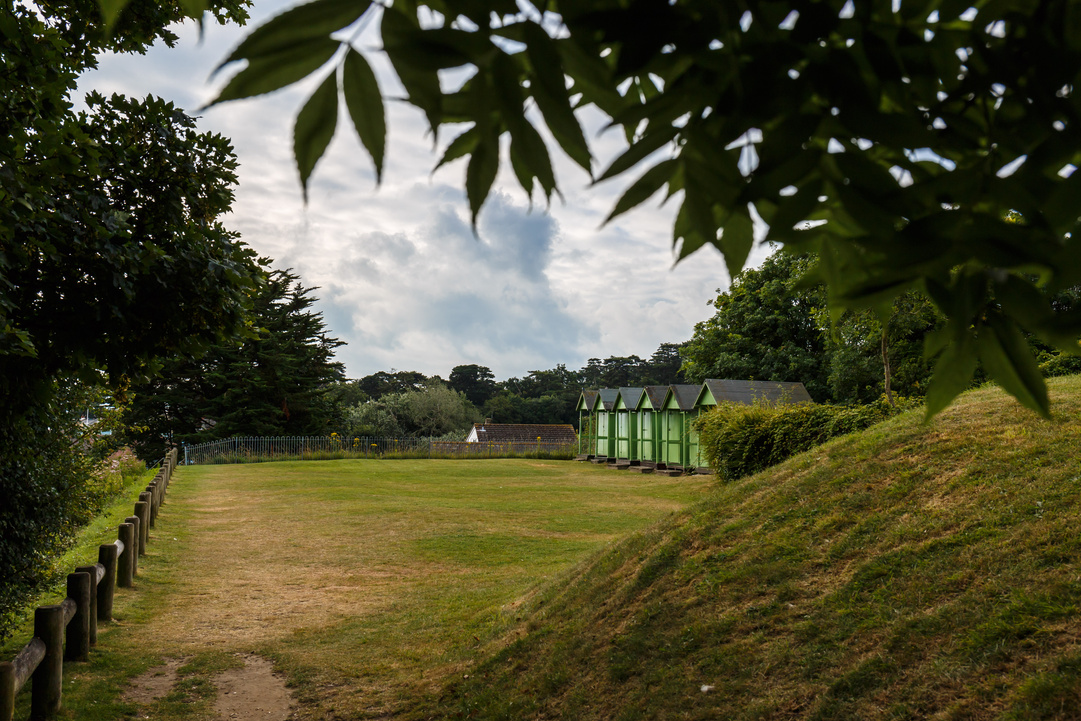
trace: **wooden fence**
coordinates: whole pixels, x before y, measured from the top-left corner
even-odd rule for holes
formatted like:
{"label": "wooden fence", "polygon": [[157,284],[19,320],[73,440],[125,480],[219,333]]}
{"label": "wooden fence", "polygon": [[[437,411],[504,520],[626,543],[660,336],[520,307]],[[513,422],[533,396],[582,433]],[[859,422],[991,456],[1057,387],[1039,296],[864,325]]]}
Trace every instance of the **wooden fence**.
{"label": "wooden fence", "polygon": [[112,543],[100,545],[97,564],[77,567],[67,578],[67,596],[61,604],[41,606],[35,609],[34,636],[11,662],[0,662],[0,721],[13,721],[16,696],[29,679],[31,685],[31,721],[39,721],[53,717],[61,706],[64,661],[87,661],[91,647],[97,643],[97,623],[111,621],[115,587],[131,587],[138,572],[138,556],[145,555],[149,529],[154,527],[160,506],[164,503],[169,482],[177,463],[177,452],[174,448],[166,457],[160,470],[134,505],[134,513],[118,526],[118,539]]}

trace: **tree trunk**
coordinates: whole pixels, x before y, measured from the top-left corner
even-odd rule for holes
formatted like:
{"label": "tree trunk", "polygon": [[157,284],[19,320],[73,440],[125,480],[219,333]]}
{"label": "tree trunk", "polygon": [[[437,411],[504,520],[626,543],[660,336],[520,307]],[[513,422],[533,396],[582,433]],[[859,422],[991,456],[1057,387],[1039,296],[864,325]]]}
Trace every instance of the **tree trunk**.
{"label": "tree trunk", "polygon": [[892,395],[891,388],[891,370],[888,355],[888,342],[887,338],[888,322],[883,325],[881,337],[881,353],[884,370],[884,390],[887,400],[892,407],[897,407]]}

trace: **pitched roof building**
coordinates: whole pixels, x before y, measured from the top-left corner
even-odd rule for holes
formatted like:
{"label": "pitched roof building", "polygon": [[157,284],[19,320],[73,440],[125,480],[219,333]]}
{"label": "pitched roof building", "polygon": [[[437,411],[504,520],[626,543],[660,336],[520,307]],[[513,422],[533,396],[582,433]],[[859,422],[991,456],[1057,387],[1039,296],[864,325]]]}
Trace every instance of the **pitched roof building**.
{"label": "pitched roof building", "polygon": [[578,438],[573,426],[569,424],[503,424],[488,423],[475,425],[465,440],[470,443],[491,443],[500,445],[513,444],[535,444],[539,442],[545,445],[577,445]]}

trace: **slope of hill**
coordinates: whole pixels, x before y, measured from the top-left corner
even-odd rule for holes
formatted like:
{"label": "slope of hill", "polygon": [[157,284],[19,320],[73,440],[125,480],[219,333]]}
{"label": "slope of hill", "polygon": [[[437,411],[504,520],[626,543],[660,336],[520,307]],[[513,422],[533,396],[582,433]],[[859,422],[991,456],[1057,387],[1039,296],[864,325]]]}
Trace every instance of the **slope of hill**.
{"label": "slope of hill", "polygon": [[415,711],[416,717],[579,719],[1081,719],[1081,376],[1050,381],[1055,421],[1043,422],[993,387],[971,392],[927,426],[913,413],[808,452],[762,474],[719,486],[707,500],[598,556],[567,579],[523,604],[522,626],[490,658]]}

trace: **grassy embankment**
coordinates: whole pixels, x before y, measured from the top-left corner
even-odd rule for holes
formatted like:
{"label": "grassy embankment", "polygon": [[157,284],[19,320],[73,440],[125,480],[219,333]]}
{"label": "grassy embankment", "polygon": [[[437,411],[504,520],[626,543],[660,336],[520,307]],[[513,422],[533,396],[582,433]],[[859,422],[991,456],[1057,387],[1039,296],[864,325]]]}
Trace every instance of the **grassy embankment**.
{"label": "grassy embankment", "polygon": [[564,585],[551,587],[532,605],[525,633],[416,713],[414,717],[619,719],[1078,719],[1081,711],[1081,376],[1051,380],[1054,421],[1041,421],[996,389],[975,390],[926,426],[912,413],[808,452],[764,473],[720,486],[706,500],[618,546],[586,565]]}
{"label": "grassy embankment", "polygon": [[[67,664],[63,718],[114,720],[129,715],[159,719],[214,719],[212,674],[241,663],[236,654],[254,652],[272,659],[288,675],[304,719],[377,717],[438,694],[445,683],[489,655],[522,618],[521,609],[540,582],[557,577],[615,540],[646,527],[702,495],[709,479],[656,479],[575,463],[532,460],[428,461],[301,462],[235,466],[186,467],[177,470],[133,591],[118,589],[115,624],[101,631],[89,664]],[[123,701],[120,694],[130,679],[168,659],[183,659],[174,690],[148,706]]]}

